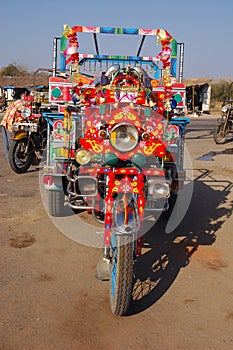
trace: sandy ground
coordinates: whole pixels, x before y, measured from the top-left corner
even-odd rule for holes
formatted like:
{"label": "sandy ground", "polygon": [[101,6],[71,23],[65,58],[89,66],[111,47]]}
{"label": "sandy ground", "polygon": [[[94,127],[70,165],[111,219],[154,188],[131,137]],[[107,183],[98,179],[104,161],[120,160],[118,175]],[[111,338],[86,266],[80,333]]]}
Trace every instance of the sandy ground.
{"label": "sandy ground", "polygon": [[[164,223],[162,222],[153,227],[144,238],[146,248],[135,267],[135,278],[130,315],[126,317],[118,317],[111,314],[109,307],[109,283],[95,280],[95,268],[99,255],[99,249],[79,244],[63,235],[51,221],[43,207],[39,187],[39,173],[35,167],[25,174],[18,175],[11,171],[4,158],[1,135],[0,139],[0,245],[0,350],[74,349],[113,350],[123,349],[190,350],[229,350],[233,348],[233,262],[232,209],[233,195],[232,186],[233,182],[232,143],[221,145],[215,145],[210,131],[204,129],[194,130],[192,122],[187,130],[186,143],[191,156],[194,173],[194,188],[191,203],[186,215],[178,227],[169,234],[164,234]],[[198,160],[197,158],[206,154],[213,151],[211,160]]]}

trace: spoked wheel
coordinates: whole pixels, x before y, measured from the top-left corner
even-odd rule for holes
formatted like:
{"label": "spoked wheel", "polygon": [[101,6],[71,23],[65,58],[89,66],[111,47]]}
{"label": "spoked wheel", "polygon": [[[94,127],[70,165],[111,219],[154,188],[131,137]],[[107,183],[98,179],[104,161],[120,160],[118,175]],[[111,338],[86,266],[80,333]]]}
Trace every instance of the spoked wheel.
{"label": "spoked wheel", "polygon": [[224,131],[224,125],[217,125],[214,130],[214,139],[217,145],[218,144],[224,144],[227,140],[227,139],[229,132],[229,126],[226,126]]}
{"label": "spoked wheel", "polygon": [[9,163],[13,171],[19,174],[27,172],[27,171],[32,163],[33,157],[33,155],[32,146],[30,142],[28,149],[27,150],[27,145],[28,141],[26,138],[21,140],[13,141],[11,142],[9,152]]}
{"label": "spoked wheel", "polygon": [[[136,228],[136,213],[131,210],[131,214],[123,212],[124,213],[117,213],[116,218],[116,224],[118,225],[112,233],[111,238],[111,253],[110,276],[110,307],[112,312],[117,315],[121,316],[126,315],[129,309],[131,298],[132,292],[133,274],[134,252],[134,237],[133,231],[126,234],[121,231],[123,221],[126,215],[128,215],[129,226],[129,231]],[[124,209],[129,212],[129,205]]]}

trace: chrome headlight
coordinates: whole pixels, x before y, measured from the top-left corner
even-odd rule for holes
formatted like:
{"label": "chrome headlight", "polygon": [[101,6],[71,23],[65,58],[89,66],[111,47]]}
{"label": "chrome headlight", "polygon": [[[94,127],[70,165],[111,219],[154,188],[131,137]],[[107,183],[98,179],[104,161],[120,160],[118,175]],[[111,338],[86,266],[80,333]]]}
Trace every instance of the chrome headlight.
{"label": "chrome headlight", "polygon": [[79,164],[84,165],[88,164],[90,160],[90,154],[88,150],[84,149],[80,148],[82,149],[78,149],[75,153],[75,159]]}
{"label": "chrome headlight", "polygon": [[110,133],[109,138],[110,136],[110,142],[113,147],[118,151],[123,152],[121,153],[127,152],[132,150],[137,146],[139,137],[137,129],[132,125],[127,123],[121,123],[123,124],[118,124],[114,126]]}
{"label": "chrome headlight", "polygon": [[148,180],[148,197],[151,198],[155,199],[164,198],[168,198],[170,195],[170,181],[163,179],[153,178],[152,180],[152,178]]}
{"label": "chrome headlight", "polygon": [[31,109],[26,107],[24,107],[21,112],[22,116],[26,119],[27,118],[31,115]]}
{"label": "chrome headlight", "polygon": [[225,113],[226,113],[228,108],[226,107],[228,106],[223,106],[222,108],[222,112]]}

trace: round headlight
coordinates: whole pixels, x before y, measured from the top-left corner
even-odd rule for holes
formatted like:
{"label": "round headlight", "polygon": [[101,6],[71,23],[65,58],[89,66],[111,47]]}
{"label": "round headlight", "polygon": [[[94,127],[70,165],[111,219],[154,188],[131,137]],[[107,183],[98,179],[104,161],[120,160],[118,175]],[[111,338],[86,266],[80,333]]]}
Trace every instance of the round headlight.
{"label": "round headlight", "polygon": [[21,112],[21,113],[24,118],[28,118],[31,114],[31,109],[26,107],[24,107]]}
{"label": "round headlight", "polygon": [[125,123],[123,124],[119,124],[113,127],[110,134],[110,142],[113,147],[118,151],[123,152],[121,153],[127,152],[132,150],[137,146],[138,142],[138,134],[137,130],[134,126],[130,124]]}
{"label": "round headlight", "polygon": [[227,112],[228,107],[226,105],[222,107],[222,112],[225,113]]}
{"label": "round headlight", "polygon": [[84,149],[78,149],[75,153],[75,160],[81,165],[85,165],[89,163],[90,159],[90,154],[88,150]]}
{"label": "round headlight", "polygon": [[149,179],[148,182],[148,197],[151,198],[157,199],[162,198],[168,198],[170,195],[170,184],[168,181],[164,180],[160,180],[155,178],[156,179]]}

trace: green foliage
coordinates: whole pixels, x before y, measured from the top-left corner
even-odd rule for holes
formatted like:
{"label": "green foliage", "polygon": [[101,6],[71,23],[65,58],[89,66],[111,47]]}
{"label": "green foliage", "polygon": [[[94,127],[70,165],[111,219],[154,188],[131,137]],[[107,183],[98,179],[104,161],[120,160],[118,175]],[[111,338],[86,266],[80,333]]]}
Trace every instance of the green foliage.
{"label": "green foliage", "polygon": [[232,99],[233,99],[233,83],[232,81],[224,80],[220,80],[211,84],[211,100],[214,101],[218,102],[221,101],[221,102],[225,100]]}
{"label": "green foliage", "polygon": [[12,76],[10,77],[17,76],[24,76],[30,74],[25,66],[17,64],[18,63],[12,62],[7,66],[0,69],[0,76]]}

